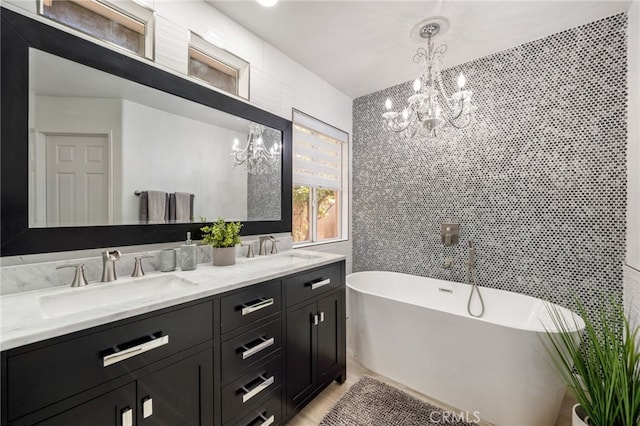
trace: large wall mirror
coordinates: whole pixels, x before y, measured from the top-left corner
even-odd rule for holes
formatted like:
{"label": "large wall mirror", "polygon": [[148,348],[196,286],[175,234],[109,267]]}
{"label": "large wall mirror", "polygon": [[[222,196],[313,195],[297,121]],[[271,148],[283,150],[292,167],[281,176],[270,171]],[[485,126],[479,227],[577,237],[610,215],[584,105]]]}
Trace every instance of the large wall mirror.
{"label": "large wall mirror", "polygon": [[[33,253],[163,242],[183,240],[186,230],[198,235],[201,225],[220,216],[245,223],[243,234],[289,232],[291,226],[291,122],[172,74],[2,8],[2,206],[2,256]],[[271,156],[258,167],[249,169],[231,154],[234,143],[241,148],[251,139]]]}

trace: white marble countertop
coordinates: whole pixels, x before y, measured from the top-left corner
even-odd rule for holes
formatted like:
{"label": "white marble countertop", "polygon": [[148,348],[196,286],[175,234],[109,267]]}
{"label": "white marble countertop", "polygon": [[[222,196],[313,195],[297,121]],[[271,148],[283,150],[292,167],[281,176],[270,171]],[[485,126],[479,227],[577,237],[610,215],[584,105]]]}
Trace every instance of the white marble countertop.
{"label": "white marble countertop", "polygon": [[[289,250],[276,255],[258,256],[254,258],[239,258],[234,266],[216,267],[210,264],[199,264],[197,269],[192,271],[154,272],[139,278],[126,277],[107,283],[92,283],[82,288],[56,287],[0,296],[0,350],[6,350],[160,309],[218,294],[342,260],[346,256],[299,250]],[[167,290],[149,291],[154,289],[153,281],[156,277],[167,284],[174,277],[174,282],[187,284],[183,286],[167,285]],[[47,311],[46,303],[52,300],[65,302],[70,306]],[[133,295],[129,297],[117,296],[122,300],[110,299],[110,294]],[[75,300],[84,301],[91,291],[90,303],[74,303]],[[145,292],[135,291],[136,283],[145,288]],[[74,312],[65,312],[67,308]]]}

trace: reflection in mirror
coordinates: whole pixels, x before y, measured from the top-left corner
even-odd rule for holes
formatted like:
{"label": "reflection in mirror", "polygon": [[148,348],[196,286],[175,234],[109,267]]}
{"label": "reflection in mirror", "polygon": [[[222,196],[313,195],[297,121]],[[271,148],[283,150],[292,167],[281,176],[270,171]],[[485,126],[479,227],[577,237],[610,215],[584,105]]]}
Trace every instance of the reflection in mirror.
{"label": "reflection in mirror", "polygon": [[[219,216],[236,221],[281,220],[281,155],[274,155],[258,173],[247,168],[248,161],[236,164],[237,149],[232,148],[235,140],[250,142],[249,129],[253,126],[252,122],[35,49],[30,48],[29,103],[29,227],[34,228],[47,227],[199,222],[215,220]],[[260,125],[260,142],[267,151],[279,154],[282,144],[282,131]]]}

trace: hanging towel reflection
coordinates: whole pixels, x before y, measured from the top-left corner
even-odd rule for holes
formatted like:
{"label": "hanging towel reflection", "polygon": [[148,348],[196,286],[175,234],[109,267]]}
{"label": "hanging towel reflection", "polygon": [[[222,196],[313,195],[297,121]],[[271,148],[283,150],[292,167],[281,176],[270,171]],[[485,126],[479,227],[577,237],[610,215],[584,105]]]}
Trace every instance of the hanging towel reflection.
{"label": "hanging towel reflection", "polygon": [[140,214],[139,218],[141,223],[165,223],[169,218],[169,198],[167,192],[150,190],[149,191],[140,191]]}

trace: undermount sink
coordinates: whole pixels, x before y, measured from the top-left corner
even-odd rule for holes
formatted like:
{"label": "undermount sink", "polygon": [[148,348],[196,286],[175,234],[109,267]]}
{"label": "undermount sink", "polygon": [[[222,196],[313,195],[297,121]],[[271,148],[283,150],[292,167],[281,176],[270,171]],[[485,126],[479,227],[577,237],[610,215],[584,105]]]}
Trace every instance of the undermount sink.
{"label": "undermount sink", "polygon": [[296,262],[312,260],[321,257],[321,255],[316,255],[305,253],[286,253],[282,254],[274,255],[256,256],[257,260],[273,266],[280,266],[294,263]]}
{"label": "undermount sink", "polygon": [[45,318],[49,318],[73,314],[118,304],[125,305],[138,304],[146,299],[152,299],[173,294],[178,295],[186,289],[197,285],[197,284],[173,275],[163,275],[161,276],[129,280],[121,283],[94,283],[84,287],[69,289],[63,293],[43,296],[39,298],[41,314]]}

